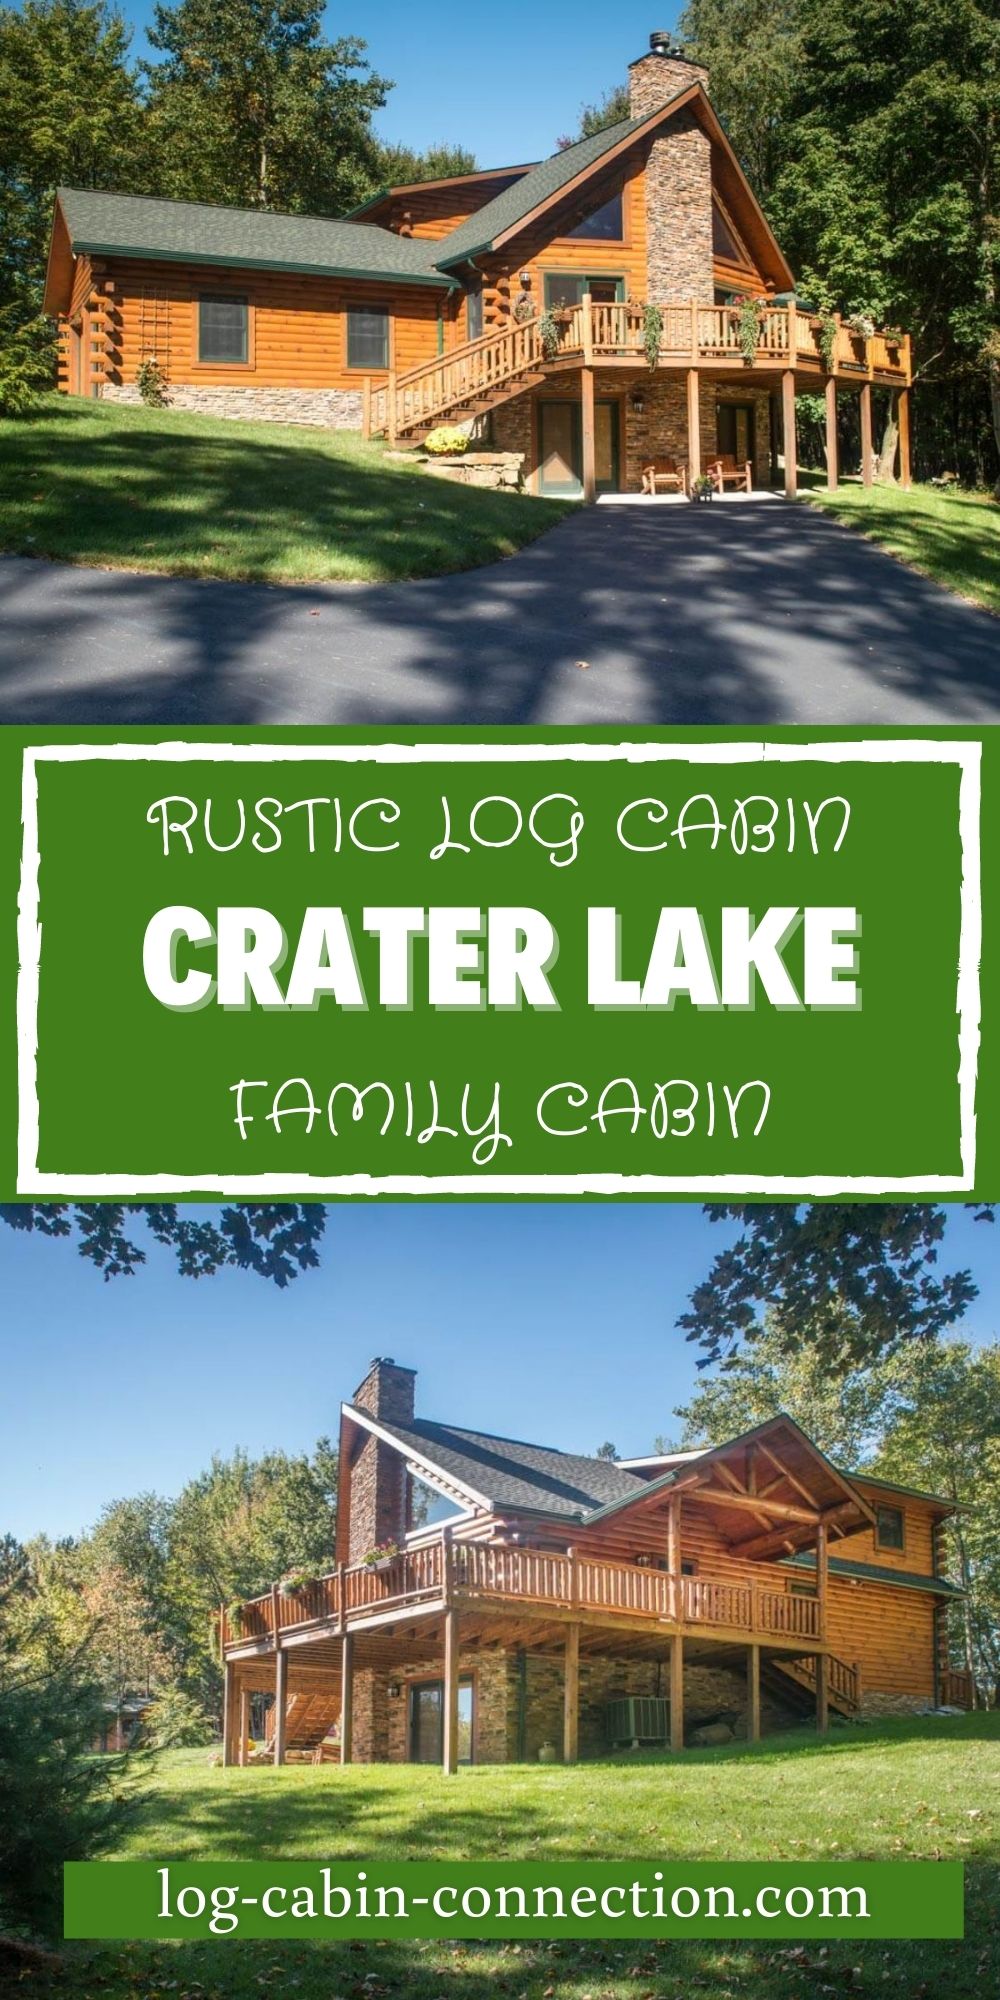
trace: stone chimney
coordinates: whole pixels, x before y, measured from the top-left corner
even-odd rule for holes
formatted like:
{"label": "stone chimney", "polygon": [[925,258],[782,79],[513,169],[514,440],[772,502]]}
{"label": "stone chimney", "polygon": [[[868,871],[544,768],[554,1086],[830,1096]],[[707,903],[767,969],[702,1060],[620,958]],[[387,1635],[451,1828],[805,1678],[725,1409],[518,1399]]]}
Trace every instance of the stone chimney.
{"label": "stone chimney", "polygon": [[[370,1548],[388,1541],[400,1542],[406,1530],[406,1471],[403,1457],[376,1437],[368,1434],[351,1469],[348,1562],[358,1561]],[[352,1400],[356,1406],[390,1426],[411,1426],[414,1416],[416,1371],[397,1365],[391,1357],[374,1357]]]}
{"label": "stone chimney", "polygon": [[700,82],[707,91],[709,72],[704,66],[687,58],[672,46],[669,34],[664,31],[654,31],[650,36],[650,52],[630,64],[628,73],[630,112],[631,117],[644,117],[659,108],[671,97],[694,82]]}
{"label": "stone chimney", "polygon": [[[645,170],[647,240],[647,297],[650,303],[712,302],[714,295],[712,232],[711,141],[689,105],[676,113],[651,142]],[[658,30],[650,36],[650,52],[629,66],[630,115],[647,117],[694,81],[708,87],[708,71],[673,50],[668,35]]]}

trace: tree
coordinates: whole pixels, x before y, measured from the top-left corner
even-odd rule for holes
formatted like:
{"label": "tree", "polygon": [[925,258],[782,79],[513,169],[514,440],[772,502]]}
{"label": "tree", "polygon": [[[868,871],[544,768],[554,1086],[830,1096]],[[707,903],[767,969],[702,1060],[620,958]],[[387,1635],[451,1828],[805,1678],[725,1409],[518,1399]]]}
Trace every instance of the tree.
{"label": "tree", "polygon": [[179,0],[155,5],[150,41],[160,60],[143,65],[148,88],[150,121],[149,141],[162,160],[167,192],[176,197],[298,212],[338,215],[364,199],[377,186],[377,150],[371,127],[372,113],[384,105],[389,83],[369,68],[364,42],[354,37],[324,40],[322,0]]}
{"label": "tree", "polygon": [[252,1271],[283,1288],[302,1271],[318,1266],[317,1246],[325,1230],[326,1212],[321,1204],[274,1204],[246,1202],[223,1208],[216,1220],[183,1216],[176,1204],[53,1203],[0,1205],[0,1219],[13,1229],[66,1239],[76,1237],[79,1253],[105,1274],[105,1279],[134,1273],[146,1260],[146,1253],[125,1229],[134,1219],[145,1224],[155,1241],[174,1250],[179,1275],[195,1278],[210,1276],[226,1266]]}
{"label": "tree", "polygon": [[402,145],[379,145],[376,156],[376,172],[381,187],[404,186],[427,181],[446,179],[476,173],[478,164],[475,154],[464,147],[441,141],[420,152]]}
{"label": "tree", "polygon": [[[676,1322],[703,1350],[700,1367],[733,1356],[741,1342],[760,1339],[764,1315],[783,1351],[791,1354],[805,1341],[813,1347],[818,1361],[838,1371],[866,1365],[905,1343],[935,1337],[956,1324],[978,1292],[968,1269],[938,1277],[935,1267],[947,1217],[944,1208],[929,1204],[747,1204],[707,1204],[704,1211],[712,1221],[737,1220],[744,1228],[736,1243],[716,1256],[708,1277],[692,1291],[689,1308]],[[981,1205],[977,1217],[992,1220],[992,1205]]]}
{"label": "tree", "polygon": [[891,1381],[891,1363],[833,1373],[825,1361],[818,1361],[815,1347],[804,1342],[790,1348],[769,1314],[757,1339],[722,1363],[717,1372],[702,1379],[688,1403],[674,1411],[684,1425],[680,1449],[725,1442],[784,1412],[791,1415],[828,1456],[844,1468],[857,1467],[877,1445],[883,1433]]}
{"label": "tree", "polygon": [[614,1463],[618,1461],[620,1455],[613,1441],[608,1441],[598,1446],[595,1456],[599,1459]]}
{"label": "tree", "polygon": [[800,87],[804,60],[803,35],[803,0],[690,0],[679,18],[678,31],[685,52],[709,69],[711,97],[724,119],[728,135],[760,199],[766,206],[788,155],[790,108],[794,92]]}
{"label": "tree", "polygon": [[40,313],[53,193],[59,183],[115,189],[130,184],[138,155],[141,112],[135,74],[128,61],[130,35],[121,16],[101,4],[81,4],[81,0],[29,0],[19,9],[0,7],[0,413],[20,415],[54,378],[55,350],[52,325]]}
{"label": "tree", "polygon": [[0,1792],[5,1806],[0,1818],[0,1928],[60,1933],[63,1862],[93,1857],[116,1840],[136,1798],[117,1760],[88,1756],[104,1716],[102,1692],[87,1655],[93,1627],[76,1611],[66,1573],[67,1548],[40,1544],[23,1551],[12,1581],[0,1586]]}
{"label": "tree", "polygon": [[560,136],[557,141],[558,150],[564,150],[584,139],[595,135],[629,118],[631,114],[628,85],[621,85],[607,92],[598,102],[581,105],[578,129],[575,134]]}

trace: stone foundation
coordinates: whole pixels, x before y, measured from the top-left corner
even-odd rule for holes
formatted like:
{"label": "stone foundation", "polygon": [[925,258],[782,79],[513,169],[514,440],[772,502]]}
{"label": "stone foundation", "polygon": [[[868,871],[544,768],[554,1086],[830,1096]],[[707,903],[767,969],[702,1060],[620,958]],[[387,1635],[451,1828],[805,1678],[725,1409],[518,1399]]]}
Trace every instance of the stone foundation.
{"label": "stone foundation", "polygon": [[[659,371],[629,372],[597,369],[595,376],[596,399],[618,398],[620,412],[621,490],[640,492],[643,465],[655,456],[671,456],[686,464],[688,453],[686,377]],[[719,402],[731,401],[753,405],[755,415],[754,485],[766,488],[770,477],[770,424],[768,391],[739,378],[718,382],[700,376],[699,389],[701,470],[718,454],[716,411]],[[535,473],[532,415],[532,394],[523,394],[497,407],[493,414],[493,438],[500,454],[522,457],[527,480]],[[576,401],[580,394],[580,375],[570,371],[553,381],[552,392]],[[630,398],[637,389],[641,394],[643,411],[636,411]]]}
{"label": "stone foundation", "polygon": [[477,451],[462,456],[444,457],[424,452],[390,452],[388,456],[419,464],[425,472],[460,484],[482,488],[517,490],[521,488],[525,454],[517,451]]}
{"label": "stone foundation", "polygon": [[[362,423],[362,398],[360,392],[335,390],[203,386],[170,382],[167,389],[168,407],[216,417],[329,429],[361,430]],[[134,405],[142,401],[134,384],[105,384],[101,386],[101,400]]]}
{"label": "stone foundation", "polygon": [[933,1712],[933,1700],[926,1697],[864,1689],[860,1712],[862,1717],[868,1719],[895,1715],[904,1716],[923,1715]]}

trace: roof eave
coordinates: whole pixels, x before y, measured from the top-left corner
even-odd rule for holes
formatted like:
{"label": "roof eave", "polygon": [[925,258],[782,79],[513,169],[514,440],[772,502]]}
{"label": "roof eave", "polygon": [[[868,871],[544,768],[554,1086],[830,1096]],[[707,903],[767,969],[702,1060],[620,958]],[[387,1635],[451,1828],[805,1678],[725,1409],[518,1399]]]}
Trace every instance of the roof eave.
{"label": "roof eave", "polygon": [[322,264],[247,256],[230,256],[190,250],[170,250],[145,246],[96,242],[74,237],[70,231],[71,248],[74,254],[147,259],[158,262],[177,262],[219,268],[270,270],[305,275],[346,278],[353,282],[369,282],[396,285],[401,283],[436,288],[451,287],[452,281],[433,268],[425,272],[383,271],[333,264]]}

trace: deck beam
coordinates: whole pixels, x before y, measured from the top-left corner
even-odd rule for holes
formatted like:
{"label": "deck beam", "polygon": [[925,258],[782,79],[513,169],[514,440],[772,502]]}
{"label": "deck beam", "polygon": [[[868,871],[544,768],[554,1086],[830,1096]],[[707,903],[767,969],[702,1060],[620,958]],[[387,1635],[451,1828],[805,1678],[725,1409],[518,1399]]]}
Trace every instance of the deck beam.
{"label": "deck beam", "polygon": [[275,1656],[275,1676],[273,1758],[276,1766],[282,1766],[285,1761],[288,1695],[288,1657],[284,1647],[278,1647]]}
{"label": "deck beam", "polygon": [[684,1749],[684,1691],[683,1638],[679,1632],[672,1641],[670,1657],[670,1747],[673,1754]]}
{"label": "deck beam", "polygon": [[794,369],[786,369],[782,376],[782,418],[784,469],[784,489],[787,498],[795,497],[797,490],[797,455],[795,402],[796,386]]}
{"label": "deck beam", "polygon": [[827,379],[825,389],[825,437],[827,468],[827,486],[829,491],[835,491],[839,484],[838,440],[837,431],[837,378],[831,374]]}
{"label": "deck beam", "polygon": [[449,1606],[444,1618],[443,1723],[442,1766],[445,1773],[451,1775],[457,1773],[458,1761],[459,1688],[458,1651],[458,1615],[453,1606]]}
{"label": "deck beam", "polygon": [[238,1763],[241,1767],[246,1765],[248,1758],[248,1745],[250,1725],[250,1690],[245,1684],[240,1687],[238,1708],[239,1724]]}
{"label": "deck beam", "polygon": [[911,392],[908,387],[900,390],[898,394],[897,412],[899,451],[899,476],[901,488],[909,490],[911,483],[911,445],[910,434]]}
{"label": "deck beam", "polygon": [[747,1720],[747,1740],[753,1742],[759,1741],[761,1732],[760,1652],[760,1645],[753,1644],[747,1648],[747,1685],[748,1697]]}
{"label": "deck beam", "polygon": [[694,366],[687,370],[687,421],[688,443],[688,487],[689,493],[694,481],[700,477],[702,468],[700,418],[700,376],[698,367]]}
{"label": "deck beam", "polygon": [[828,1678],[828,1655],[824,1652],[815,1655],[816,1705],[816,1727],[819,1734],[824,1735],[828,1732],[829,1722]]}
{"label": "deck beam", "polygon": [[353,1749],[353,1664],[354,1642],[353,1635],[349,1632],[344,1634],[342,1642],[341,1675],[341,1721],[340,1760],[342,1765],[351,1764]]}
{"label": "deck beam", "polygon": [[567,1627],[564,1654],[564,1696],[563,1759],[566,1764],[576,1763],[578,1756],[579,1710],[579,1648],[580,1628],[578,1623],[572,1623]]}
{"label": "deck beam", "polygon": [[871,487],[874,479],[872,409],[872,390],[870,380],[861,385],[859,402],[860,412],[861,460],[862,482],[865,487]]}

